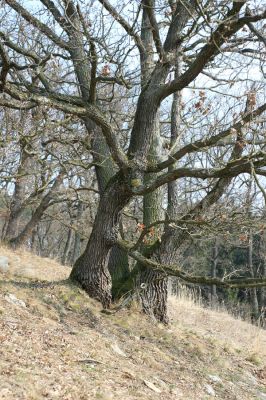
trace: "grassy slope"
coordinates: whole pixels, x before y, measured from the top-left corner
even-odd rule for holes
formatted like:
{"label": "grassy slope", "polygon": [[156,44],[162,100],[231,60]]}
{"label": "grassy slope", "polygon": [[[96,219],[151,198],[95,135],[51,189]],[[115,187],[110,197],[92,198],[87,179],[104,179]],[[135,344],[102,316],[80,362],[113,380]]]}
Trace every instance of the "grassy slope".
{"label": "grassy slope", "polygon": [[[186,299],[170,299],[171,323],[169,327],[154,325],[139,313],[137,309],[123,310],[111,315],[102,314],[99,304],[89,298],[84,292],[67,281],[69,270],[54,261],[37,257],[22,251],[14,253],[2,247],[0,253],[9,257],[11,267],[9,275],[0,274],[0,399],[76,399],[117,399],[121,400],[138,399],[210,399],[205,385],[211,385],[218,399],[266,399],[266,332],[244,322],[236,320],[225,313],[206,310]],[[8,294],[12,294],[26,303],[26,307],[17,306],[9,303],[4,297]],[[222,381],[214,383],[209,375],[217,375]]]}

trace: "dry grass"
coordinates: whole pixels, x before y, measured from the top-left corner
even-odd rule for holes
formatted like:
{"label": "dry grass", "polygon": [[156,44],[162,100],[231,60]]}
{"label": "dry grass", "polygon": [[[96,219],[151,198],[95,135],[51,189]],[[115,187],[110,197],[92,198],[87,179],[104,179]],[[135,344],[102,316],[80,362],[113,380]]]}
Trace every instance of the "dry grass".
{"label": "dry grass", "polygon": [[221,308],[216,310],[205,308],[201,305],[201,300],[197,295],[193,295],[193,292],[181,288],[178,296],[171,296],[169,300],[169,309],[173,324],[177,326],[192,330],[206,338],[214,339],[225,345],[223,346],[239,351],[243,351],[249,358],[256,354],[258,358],[266,360],[266,331],[255,326],[231,315]]}
{"label": "dry grass", "polygon": [[[64,279],[69,275],[69,269],[52,260],[39,258],[24,251],[13,252],[3,246],[0,250],[0,255],[6,255],[10,261],[11,269],[8,275],[0,275],[0,400],[30,400],[49,399],[71,400],[104,399],[143,400],[152,399],[172,400],[176,399],[191,400],[204,400],[209,398],[206,389],[206,384],[211,384],[215,390],[217,399],[226,400],[238,400],[263,399],[263,392],[266,392],[266,376],[265,361],[261,356],[265,354],[265,332],[244,322],[236,320],[227,314],[203,309],[200,305],[181,295],[179,299],[170,298],[170,311],[172,322],[169,327],[153,324],[139,312],[137,307],[130,310],[124,309],[117,313],[110,315],[102,314],[100,305],[88,297],[83,291]],[[25,308],[8,303],[5,297],[8,292],[27,303]],[[209,374],[221,377],[222,383],[212,383]]]}
{"label": "dry grass", "polygon": [[0,254],[8,257],[9,261],[10,271],[10,275],[18,276],[47,281],[54,281],[68,278],[70,271],[68,267],[60,265],[57,261],[47,258],[43,258],[31,253],[30,256],[28,251],[21,249],[15,251],[11,251],[8,247],[4,246],[0,246]]}

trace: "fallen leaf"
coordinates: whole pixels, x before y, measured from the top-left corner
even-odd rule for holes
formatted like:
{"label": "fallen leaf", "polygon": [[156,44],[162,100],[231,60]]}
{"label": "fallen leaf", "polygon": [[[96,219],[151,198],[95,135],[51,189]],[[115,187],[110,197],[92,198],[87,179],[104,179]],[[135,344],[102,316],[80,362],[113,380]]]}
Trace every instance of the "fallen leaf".
{"label": "fallen leaf", "polygon": [[120,348],[116,343],[115,343],[111,345],[112,350],[119,355],[123,357],[127,357],[127,356]]}
{"label": "fallen leaf", "polygon": [[151,382],[144,380],[143,379],[144,384],[149,388],[155,392],[157,393],[161,393],[161,390],[158,388]]}

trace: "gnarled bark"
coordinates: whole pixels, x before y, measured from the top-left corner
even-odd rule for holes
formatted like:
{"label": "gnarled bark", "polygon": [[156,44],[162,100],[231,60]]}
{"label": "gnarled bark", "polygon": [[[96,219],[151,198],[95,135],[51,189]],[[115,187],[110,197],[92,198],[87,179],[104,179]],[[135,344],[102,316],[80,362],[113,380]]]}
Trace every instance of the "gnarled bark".
{"label": "gnarled bark", "polygon": [[[92,151],[95,167],[100,196],[102,196],[107,185],[110,180],[115,174],[117,169],[111,157],[110,151],[108,147],[105,139],[100,129],[91,121],[87,119],[85,121],[88,132],[90,132],[92,136]],[[112,293],[114,298],[120,297],[127,289],[124,286],[130,274],[128,258],[127,252],[115,245],[111,249],[108,263],[108,267],[112,280]],[[122,224],[120,224],[120,234],[122,234]]]}
{"label": "gnarled bark", "polygon": [[112,178],[100,199],[97,214],[94,223],[92,232],[86,248],[84,252],[75,263],[70,276],[71,279],[80,283],[90,296],[100,301],[105,309],[110,306],[112,297],[111,290],[111,277],[108,268],[109,257],[111,248],[116,242],[119,230],[119,224],[122,210],[128,202],[131,196],[129,189],[121,174],[117,174],[114,178]]}

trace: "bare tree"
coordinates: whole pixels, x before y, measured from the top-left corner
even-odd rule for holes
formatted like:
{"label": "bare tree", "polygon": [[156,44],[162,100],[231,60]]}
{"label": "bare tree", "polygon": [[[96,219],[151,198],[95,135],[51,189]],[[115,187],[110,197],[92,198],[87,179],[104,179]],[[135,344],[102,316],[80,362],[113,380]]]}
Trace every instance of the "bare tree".
{"label": "bare tree", "polygon": [[[49,0],[39,0],[37,13],[15,0],[5,0],[1,18],[7,27],[0,33],[2,66],[1,73],[1,106],[22,109],[31,109],[39,106],[55,109],[80,119],[94,139],[91,150],[101,158],[106,156],[114,167],[103,186],[91,234],[85,251],[76,262],[70,278],[79,282],[90,295],[100,300],[105,308],[111,305],[111,280],[108,264],[111,249],[118,245],[150,272],[143,283],[148,285],[147,307],[160,321],[166,321],[166,290],[165,277],[170,274],[191,282],[225,286],[247,285],[265,285],[265,280],[251,278],[236,282],[233,278],[227,281],[201,276],[191,276],[173,266],[191,234],[200,228],[199,217],[215,204],[232,183],[232,179],[244,173],[265,176],[266,157],[262,146],[254,143],[253,136],[249,143],[249,134],[262,123],[262,115],[266,108],[260,87],[257,96],[253,92],[245,93],[239,85],[243,80],[240,70],[247,73],[253,65],[262,66],[259,51],[265,40],[259,29],[266,15],[257,3],[249,10],[245,1],[200,3],[192,0],[184,2],[142,1],[140,8],[125,4],[124,12],[119,12],[115,1],[101,0],[95,3],[91,15],[96,23],[89,21],[89,4],[63,0],[55,3]],[[184,182],[188,178],[199,186],[209,181],[207,193],[180,218],[176,219],[176,208],[170,217],[158,221],[159,214],[154,214],[158,204],[154,199],[144,209],[146,225],[135,244],[119,238],[123,210],[138,196],[144,196],[145,202],[155,191],[174,181]],[[201,85],[215,92],[220,90],[228,102],[227,107],[221,107],[215,117],[208,116],[209,108],[205,106],[205,91],[200,93],[200,100],[184,109],[175,123],[180,130],[189,125],[188,133],[196,130],[195,138],[182,138],[179,143],[173,132],[173,146],[161,162],[156,155],[164,153],[157,140],[154,159],[154,142],[158,137],[158,120],[171,95],[177,96],[183,90],[198,89]],[[124,123],[112,109],[117,85],[121,88],[120,96],[127,98],[124,115],[132,114],[131,122]],[[219,157],[211,156],[220,143],[224,143],[228,137],[231,141]],[[164,230],[162,235],[145,244],[145,239],[152,236],[153,230],[160,225]],[[154,53],[146,80],[141,72],[140,64],[146,68],[152,50]],[[29,41],[21,40],[21,29],[35,32]],[[6,13],[11,9],[21,24],[15,24],[13,18],[8,25]],[[172,229],[171,223],[193,228],[182,230]],[[148,23],[148,43],[144,36],[147,25],[140,22],[142,16]],[[103,144],[100,152],[94,147],[99,140]],[[133,72],[128,63],[134,58]],[[214,84],[209,88],[205,76]],[[148,210],[152,210],[153,217],[147,217]],[[177,110],[173,107],[173,122]],[[183,68],[177,69],[181,59]],[[138,53],[140,62],[135,59]],[[128,135],[122,135],[125,129]]]}

